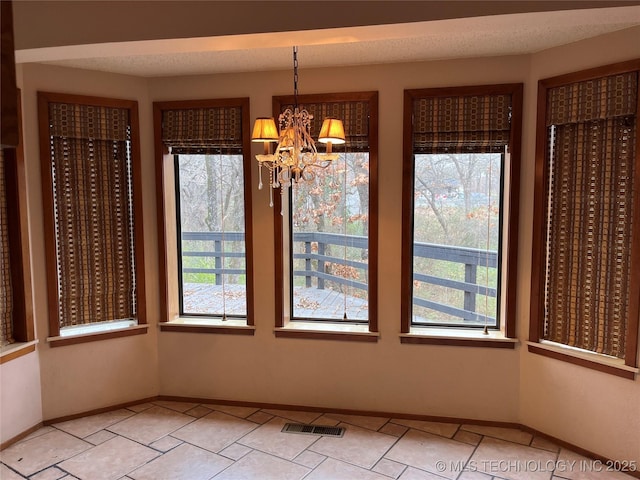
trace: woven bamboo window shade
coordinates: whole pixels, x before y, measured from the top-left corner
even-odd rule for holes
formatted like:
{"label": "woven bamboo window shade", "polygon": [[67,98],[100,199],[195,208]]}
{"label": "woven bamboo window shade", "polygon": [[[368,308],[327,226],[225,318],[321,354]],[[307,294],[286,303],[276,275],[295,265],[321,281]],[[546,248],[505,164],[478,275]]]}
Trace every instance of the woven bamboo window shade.
{"label": "woven bamboo window shade", "polygon": [[59,323],[61,328],[74,325],[136,318],[136,291],[134,249],[132,170],[130,150],[131,130],[128,109],[67,103],[49,103],[50,150],[56,232],[56,246],[59,306]]}
{"label": "woven bamboo window shade", "polygon": [[546,157],[548,173],[547,187],[547,234],[544,339],[624,359],[630,288],[630,261],[634,218],[633,201],[637,185],[633,185],[637,128],[637,111],[638,72],[630,72],[548,89],[546,119],[548,140]]}
{"label": "woven bamboo window shade", "polygon": [[211,107],[167,110],[163,110],[162,119],[162,139],[164,144],[171,148],[172,154],[216,154],[220,153],[233,154],[242,154],[242,107],[224,107]]}
{"label": "woven bamboo window shade", "polygon": [[511,95],[479,95],[477,96],[448,96],[426,97],[415,99],[413,103],[413,152],[419,154],[468,153],[502,153],[510,138]]}
{"label": "woven bamboo window shade", "polygon": [[13,335],[13,294],[11,278],[10,251],[9,250],[9,230],[6,192],[5,161],[2,148],[0,151],[0,347],[14,342]]}
{"label": "woven bamboo window shade", "polygon": [[[314,117],[311,119],[310,132],[312,137],[317,137],[320,132],[324,118],[336,118],[342,120],[346,137],[345,138],[345,144],[340,146],[342,150],[350,152],[367,151],[370,149],[369,142],[369,101],[338,101],[334,102],[302,103],[298,105],[299,109],[305,109]],[[281,112],[288,108],[293,109],[294,104],[282,104]],[[316,147],[320,147],[324,144],[316,143]]]}

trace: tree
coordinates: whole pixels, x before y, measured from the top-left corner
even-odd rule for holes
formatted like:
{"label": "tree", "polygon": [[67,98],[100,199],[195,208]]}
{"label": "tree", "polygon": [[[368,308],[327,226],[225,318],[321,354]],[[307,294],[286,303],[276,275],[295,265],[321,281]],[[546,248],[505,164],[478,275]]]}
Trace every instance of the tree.
{"label": "tree", "polygon": [[[414,217],[416,241],[482,248],[487,248],[487,222],[493,222],[490,234],[490,243],[496,245],[497,235],[497,223],[500,194],[500,154],[475,154],[439,154],[415,156],[415,213]],[[433,216],[441,231],[434,230]]]}
{"label": "tree", "polygon": [[[414,243],[439,244],[490,250],[497,250],[499,233],[498,225],[500,197],[501,154],[451,154],[415,155],[414,216]],[[460,281],[467,281],[463,264],[442,260],[415,257],[414,262],[414,272]],[[463,307],[463,296],[461,291],[416,281],[414,287],[414,296],[438,302]],[[497,269],[478,269],[476,283],[497,286]],[[451,321],[450,316],[422,307],[414,307],[416,315],[439,321]],[[495,299],[484,298],[485,304],[495,310]]]}
{"label": "tree", "polygon": [[[303,181],[293,187],[292,209],[294,234],[298,232],[317,232],[364,236],[368,235],[369,183],[369,166],[367,152],[344,153],[326,169],[314,169],[315,178],[310,181]],[[313,260],[312,267],[342,278],[353,280],[366,281],[366,273],[353,266],[347,265],[343,261],[327,262]],[[366,249],[336,246],[327,244],[317,244],[312,246],[313,251],[335,258],[363,261],[368,257]],[[328,282],[327,287],[345,293],[345,286],[339,283]],[[294,245],[295,253],[303,253],[304,245]],[[305,266],[297,260],[296,270],[304,270]],[[318,287],[322,288],[322,280]]]}
{"label": "tree", "polygon": [[[183,232],[244,232],[244,217],[243,158],[239,155],[179,155],[180,213],[181,228]],[[190,242],[182,247],[186,250],[212,251],[214,246],[208,241],[202,242]],[[244,248],[243,243],[229,241],[224,244],[224,251],[242,252]],[[242,268],[242,258],[229,258],[224,261],[227,268]],[[211,259],[190,259],[198,262],[199,267],[214,268]],[[237,276],[233,276],[228,278],[233,283],[238,280]]]}

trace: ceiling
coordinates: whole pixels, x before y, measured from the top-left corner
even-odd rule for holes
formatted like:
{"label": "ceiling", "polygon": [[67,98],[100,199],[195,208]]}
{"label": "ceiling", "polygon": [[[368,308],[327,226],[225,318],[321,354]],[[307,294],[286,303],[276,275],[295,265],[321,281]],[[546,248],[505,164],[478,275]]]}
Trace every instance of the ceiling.
{"label": "ceiling", "polygon": [[291,68],[291,45],[299,45],[300,68],[408,62],[474,57],[528,54],[592,37],[640,25],[640,6],[619,7],[496,15],[394,24],[266,33],[223,35],[208,37],[117,42],[24,49],[16,52],[16,63],[34,62],[148,77],[277,70]]}

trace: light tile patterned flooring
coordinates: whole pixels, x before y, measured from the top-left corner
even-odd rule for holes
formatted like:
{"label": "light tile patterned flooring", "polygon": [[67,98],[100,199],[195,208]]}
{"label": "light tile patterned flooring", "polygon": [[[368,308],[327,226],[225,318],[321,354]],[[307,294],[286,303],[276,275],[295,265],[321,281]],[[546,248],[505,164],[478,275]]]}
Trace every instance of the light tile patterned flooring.
{"label": "light tile patterned flooring", "polygon": [[[127,480],[233,480],[240,479],[279,480],[444,480],[541,480],[560,479],[583,480],[620,480],[633,478],[622,473],[605,471],[606,466],[561,448],[546,440],[523,431],[502,428],[314,412],[261,409],[250,407],[163,401],[156,401],[44,427],[0,453],[0,479],[67,480]],[[282,433],[282,428],[287,421],[346,427],[344,437],[338,438]]]}

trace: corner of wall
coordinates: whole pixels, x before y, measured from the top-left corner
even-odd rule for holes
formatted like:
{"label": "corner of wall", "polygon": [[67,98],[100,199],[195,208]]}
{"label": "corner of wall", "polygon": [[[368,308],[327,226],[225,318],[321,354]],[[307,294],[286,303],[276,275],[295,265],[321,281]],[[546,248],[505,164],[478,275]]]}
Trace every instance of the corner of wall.
{"label": "corner of wall", "polygon": [[628,60],[640,57],[640,26],[623,30],[547,50],[531,55],[528,89],[525,93],[525,123],[523,141],[523,156],[521,204],[521,230],[518,289],[520,338],[522,342],[520,364],[519,413],[520,423],[584,449],[611,458],[640,462],[640,378],[631,381],[528,352],[525,343],[528,336],[530,284],[533,194],[535,151],[537,84],[540,79]]}

